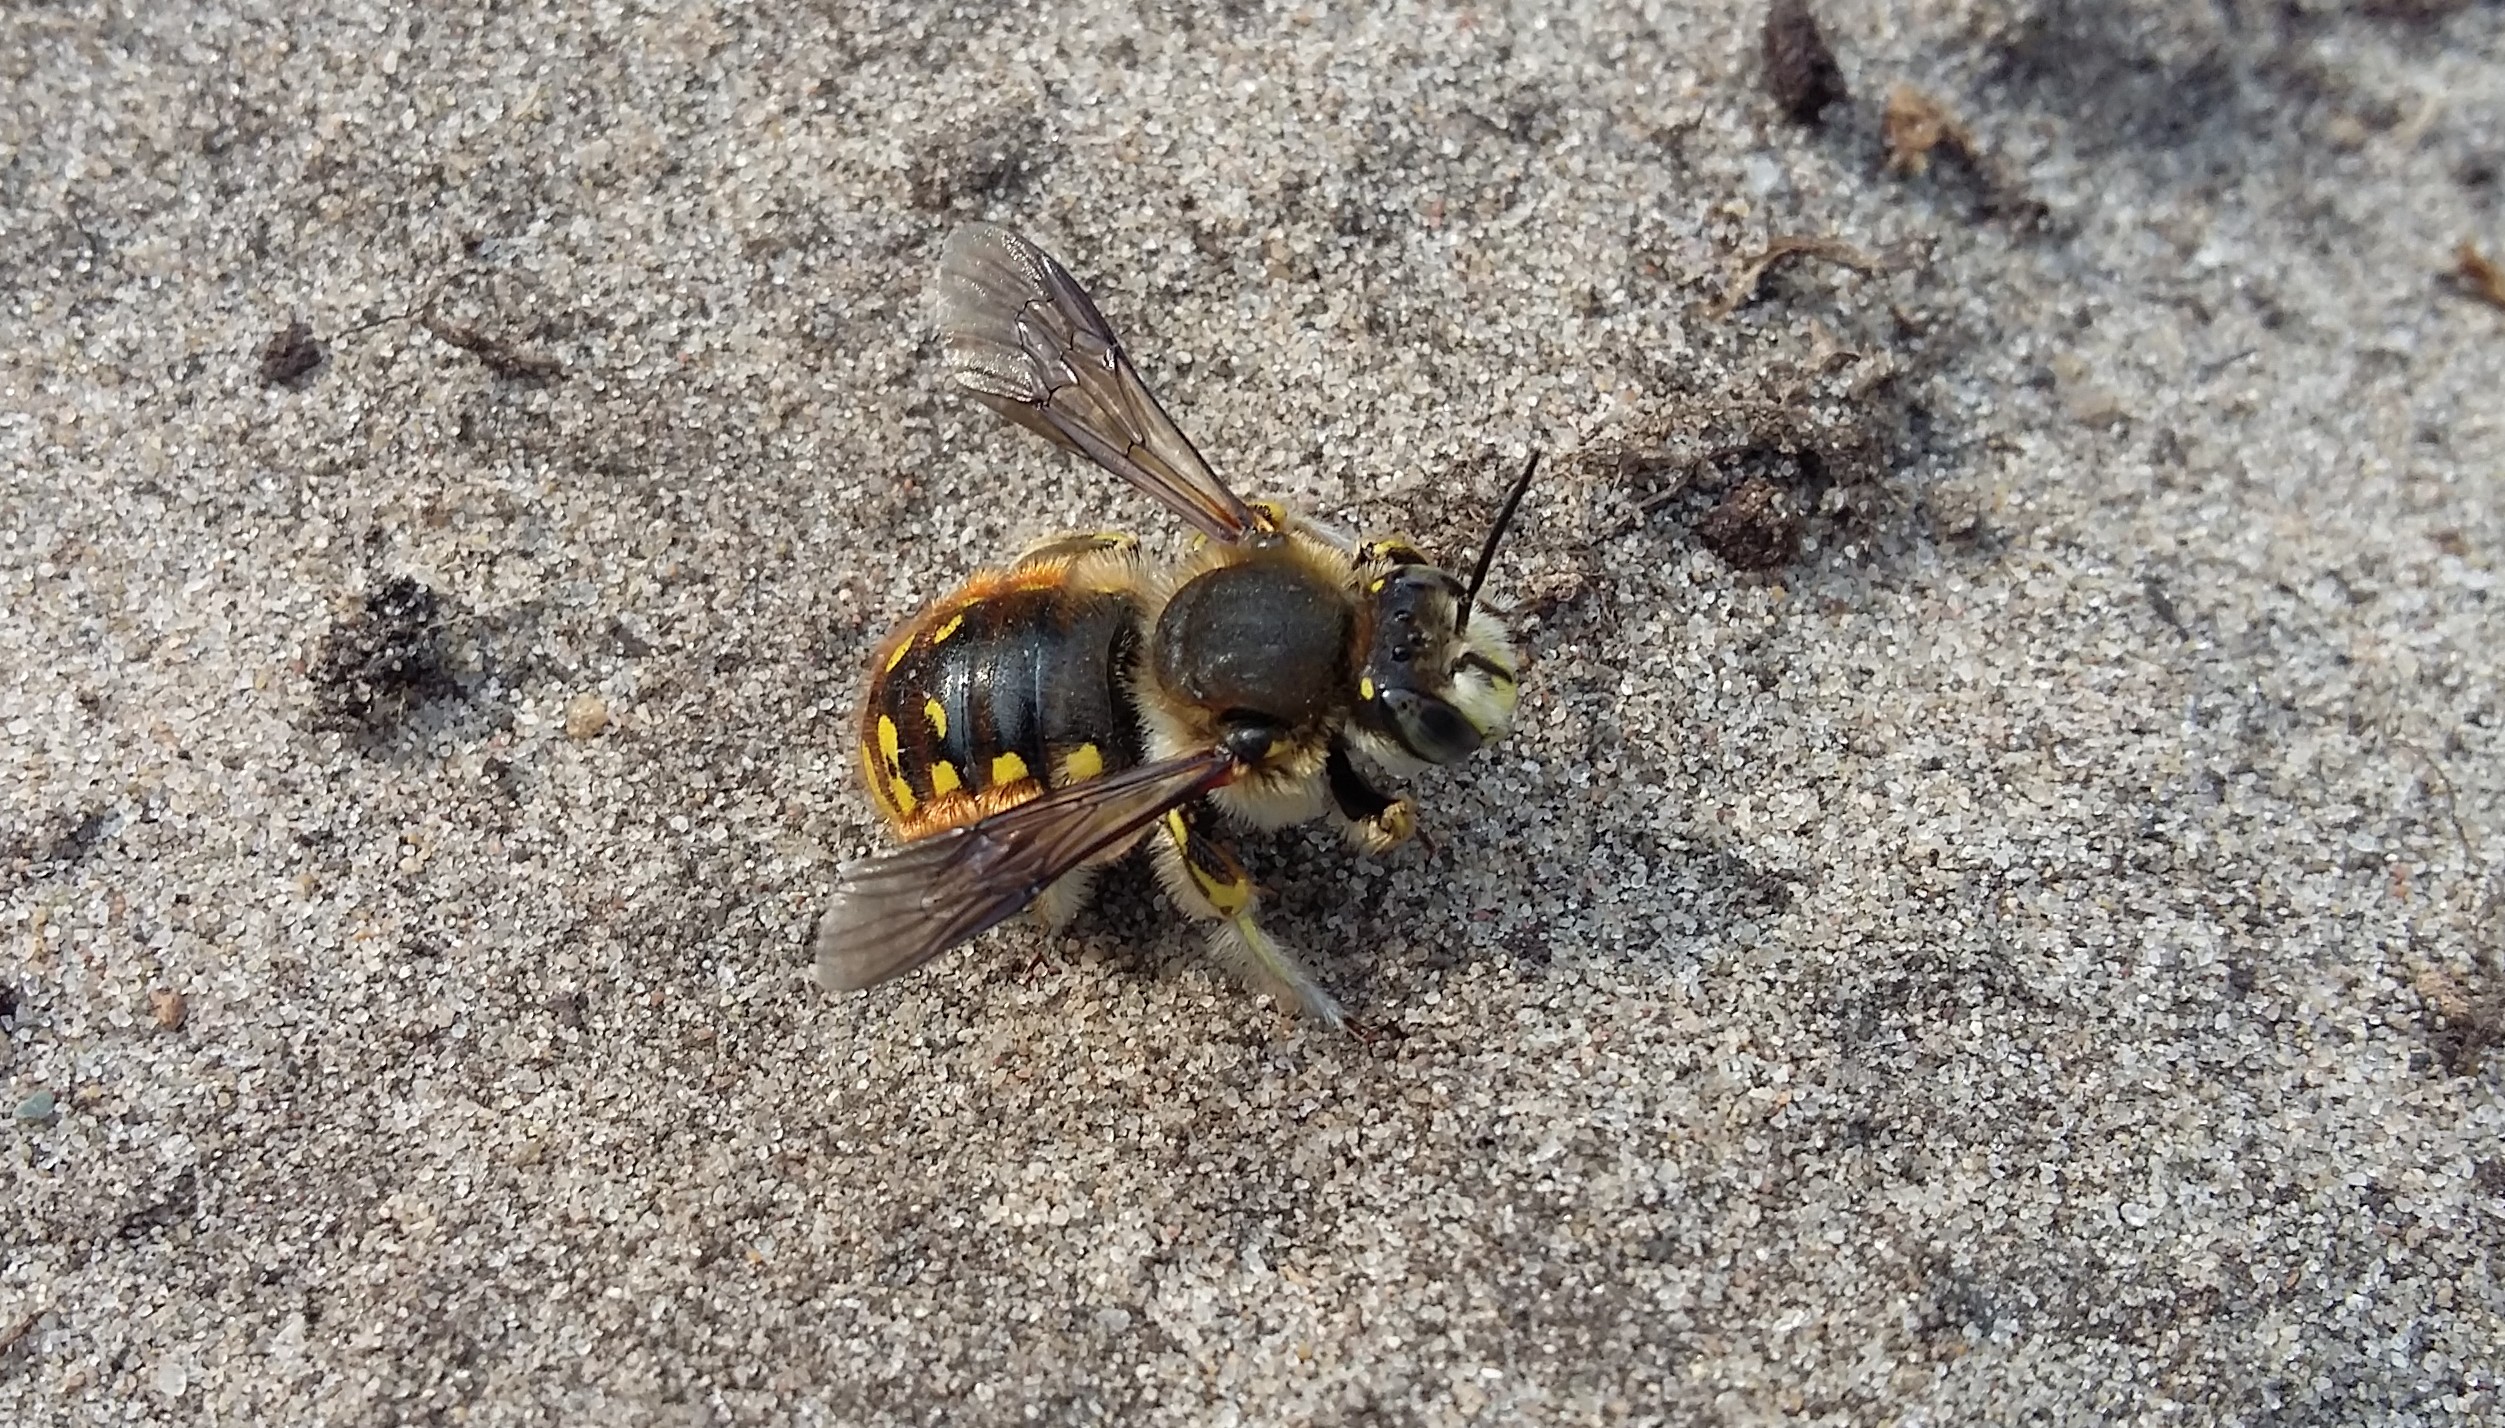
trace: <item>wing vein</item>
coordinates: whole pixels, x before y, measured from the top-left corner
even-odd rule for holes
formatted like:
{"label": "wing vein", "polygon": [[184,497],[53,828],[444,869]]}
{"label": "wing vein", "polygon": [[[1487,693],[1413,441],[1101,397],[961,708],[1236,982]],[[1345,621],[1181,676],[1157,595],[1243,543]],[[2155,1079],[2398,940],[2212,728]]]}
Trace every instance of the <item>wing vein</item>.
{"label": "wing vein", "polygon": [[1008,418],[1091,461],[1160,501],[1214,539],[1233,543],[1265,523],[1226,486],[1158,403],[1085,290],[1051,256],[1015,232],[978,223],[954,232],[944,249],[935,285],[934,307],[948,365],[958,385]]}
{"label": "wing vein", "polygon": [[1168,811],[1235,777],[1237,766],[1223,751],[1173,758],[1060,789],[980,820],[838,868],[834,895],[816,930],[815,950],[818,981],[830,990],[859,990],[900,974],[1015,915],[1058,878],[1104,854],[1119,849]]}

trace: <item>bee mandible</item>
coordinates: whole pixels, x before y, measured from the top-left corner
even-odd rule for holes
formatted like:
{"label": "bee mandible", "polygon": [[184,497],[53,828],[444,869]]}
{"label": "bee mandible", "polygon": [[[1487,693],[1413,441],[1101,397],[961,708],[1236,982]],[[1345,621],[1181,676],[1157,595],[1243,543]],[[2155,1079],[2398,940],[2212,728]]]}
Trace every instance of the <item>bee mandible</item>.
{"label": "bee mandible", "polygon": [[940,259],[933,304],[954,382],[997,411],[1158,499],[1204,537],[1178,562],[1154,561],[1125,533],[1061,537],[1029,548],[1004,569],[983,571],[900,627],[877,651],[857,737],[868,792],[904,846],[843,865],[814,940],[818,981],[832,990],[858,990],[903,973],[1031,906],[1047,928],[1063,926],[1085,900],[1095,874],[1145,841],[1172,901],[1211,927],[1218,957],[1282,1003],[1338,1026],[1341,1007],[1256,920],[1257,890],[1223,835],[1228,824],[1271,829],[1329,814],[1358,848],[1379,855],[1416,832],[1413,804],[1377,790],[1367,767],[1398,775],[1464,760],[1509,731],[1521,667],[1510,633],[1475,601],[1496,549],[1538,466],[1536,453],[1506,496],[1466,584],[1399,537],[1357,539],[1274,503],[1241,501],[1217,476],[1152,395],[1090,297],[1056,260],[1014,231],[977,223],[952,234]]}

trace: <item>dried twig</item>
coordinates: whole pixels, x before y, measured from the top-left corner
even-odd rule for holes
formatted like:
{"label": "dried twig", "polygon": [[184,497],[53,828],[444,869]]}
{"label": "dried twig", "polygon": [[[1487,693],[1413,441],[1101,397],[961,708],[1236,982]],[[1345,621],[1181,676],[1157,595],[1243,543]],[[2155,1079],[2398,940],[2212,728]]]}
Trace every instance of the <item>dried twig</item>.
{"label": "dried twig", "polygon": [[2505,268],[2487,257],[2468,239],[2460,243],[2455,252],[2457,276],[2471,295],[2499,308],[2505,308]]}
{"label": "dried twig", "polygon": [[13,1348],[37,1326],[47,1309],[28,1314],[5,1332],[0,1334],[0,1353],[4,1353]]}
{"label": "dried twig", "polygon": [[1766,247],[1734,275],[1716,307],[1715,316],[1724,318],[1754,300],[1761,280],[1777,265],[1793,258],[1814,258],[1866,274],[1882,271],[1879,261],[1836,239],[1801,235],[1785,235],[1772,238]]}
{"label": "dried twig", "polygon": [[475,328],[452,323],[432,313],[419,317],[423,327],[440,340],[475,355],[498,377],[543,384],[563,375],[563,364],[551,357],[522,352],[503,340],[483,334]]}

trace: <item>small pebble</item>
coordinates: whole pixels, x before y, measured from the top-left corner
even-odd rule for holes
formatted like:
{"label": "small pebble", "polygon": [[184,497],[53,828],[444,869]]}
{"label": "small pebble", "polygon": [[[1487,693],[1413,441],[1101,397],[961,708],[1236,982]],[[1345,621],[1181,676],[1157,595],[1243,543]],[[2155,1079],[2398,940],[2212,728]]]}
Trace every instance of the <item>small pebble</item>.
{"label": "small pebble", "polygon": [[575,696],[566,706],[563,726],[565,735],[570,739],[582,741],[596,737],[608,727],[610,720],[609,706],[598,695],[586,692]]}
{"label": "small pebble", "polygon": [[20,1122],[34,1124],[50,1124],[57,1119],[57,1106],[55,1096],[50,1091],[38,1091],[22,1099],[16,1108],[15,1115]]}

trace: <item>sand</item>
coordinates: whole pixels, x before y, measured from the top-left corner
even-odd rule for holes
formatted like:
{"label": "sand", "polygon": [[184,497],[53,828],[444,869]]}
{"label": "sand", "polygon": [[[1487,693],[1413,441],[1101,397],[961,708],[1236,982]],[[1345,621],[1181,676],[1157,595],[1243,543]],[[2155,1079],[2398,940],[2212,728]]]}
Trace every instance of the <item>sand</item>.
{"label": "sand", "polygon": [[[0,13],[0,1062],[8,1102],[0,1414],[9,1423],[2454,1423],[2505,1415],[2505,609],[2505,317],[2451,276],[2460,243],[2505,255],[2505,45],[2495,4],[1821,3],[1846,98],[1804,127],[1768,91],[1756,4],[1593,11],[1271,8],[395,7],[15,5]],[[946,389],[923,289],[945,233],[978,217],[1028,230],[1086,279],[1180,422],[1239,487],[1464,559],[1527,451],[1551,462],[1491,585],[1530,656],[1520,728],[1492,753],[1414,784],[1431,844],[1368,861],[1317,828],[1247,839],[1273,927],[1373,1031],[1370,1042],[1294,1021],[1222,977],[1137,871],[1063,938],[1008,928],[902,982],[839,1000],[808,985],[808,935],[837,863],[880,843],[848,743],[868,650],[923,603],[1040,533],[1117,524],[1179,551],[1177,521]],[[1835,246],[1733,281],[1778,238]]]}

